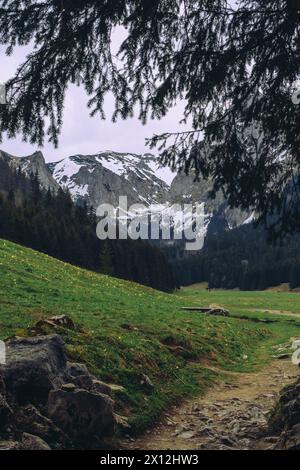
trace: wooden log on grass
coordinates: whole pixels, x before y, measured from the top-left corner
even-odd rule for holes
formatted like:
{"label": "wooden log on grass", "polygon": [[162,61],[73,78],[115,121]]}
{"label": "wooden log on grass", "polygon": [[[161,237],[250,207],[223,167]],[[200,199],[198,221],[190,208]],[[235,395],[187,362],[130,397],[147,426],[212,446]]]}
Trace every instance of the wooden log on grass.
{"label": "wooden log on grass", "polygon": [[192,311],[206,314],[211,315],[225,316],[229,316],[230,315],[228,311],[224,309],[220,308],[200,307],[183,307],[180,309],[187,311]]}

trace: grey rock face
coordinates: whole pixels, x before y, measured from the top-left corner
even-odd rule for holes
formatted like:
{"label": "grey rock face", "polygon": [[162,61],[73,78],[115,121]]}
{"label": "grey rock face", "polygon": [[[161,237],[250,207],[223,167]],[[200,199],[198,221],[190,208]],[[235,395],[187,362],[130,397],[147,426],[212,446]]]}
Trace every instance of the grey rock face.
{"label": "grey rock face", "polygon": [[1,158],[8,162],[10,166],[16,169],[20,168],[22,172],[28,175],[33,174],[37,174],[40,182],[41,186],[54,192],[58,192],[59,186],[52,176],[45,162],[42,152],[38,151],[33,154],[29,156],[23,157],[17,157],[9,154],[0,150],[0,158]]}
{"label": "grey rock face", "polygon": [[161,167],[156,156],[149,154],[140,155],[107,151],[92,155],[73,155],[58,162],[46,164],[42,152],[37,152],[30,156],[22,158],[15,157],[0,151],[0,158],[4,158],[14,167],[19,168],[26,173],[37,173],[42,186],[57,192],[59,187],[70,192],[72,199],[79,204],[84,204],[95,209],[102,203],[109,203],[117,208],[119,201],[119,196],[127,196],[128,206],[138,203],[148,206],[158,203],[162,204],[205,203],[205,212],[211,216],[216,214],[225,218],[229,229],[251,220],[250,214],[229,208],[221,193],[217,194],[215,199],[210,199],[209,194],[212,187],[211,181],[205,181],[195,182],[192,175],[188,176],[182,173],[177,174],[167,167]]}
{"label": "grey rock face", "polygon": [[14,418],[14,422],[17,428],[27,433],[41,438],[50,445],[51,449],[67,448],[71,446],[71,439],[47,417],[42,414],[37,408],[30,404],[16,409],[15,408]]}
{"label": "grey rock face", "polygon": [[98,383],[97,378],[89,373],[85,365],[68,362],[64,343],[61,337],[56,334],[26,338],[14,338],[7,341],[7,364],[0,366],[0,449],[11,449],[20,450],[27,449],[40,450],[73,448],[77,446],[81,448],[99,448],[102,438],[110,436],[114,433],[116,420],[114,413],[114,403],[111,397],[111,388],[102,382]]}
{"label": "grey rock face", "polygon": [[93,155],[75,155],[55,163],[48,164],[48,167],[57,183],[64,189],[68,189],[75,201],[85,203],[96,208],[103,203],[108,203],[118,207],[119,196],[127,196],[129,205],[136,203],[141,203],[147,206],[158,203],[163,204],[201,203],[205,203],[206,213],[212,214],[217,213],[224,215],[230,228],[241,224],[249,218],[249,214],[229,209],[221,193],[217,194],[216,199],[212,200],[208,197],[213,184],[209,181],[195,182],[194,177],[172,172],[168,167],[160,167],[158,160],[155,156],[150,154],[140,155],[119,153],[108,151]]}
{"label": "grey rock face", "polygon": [[277,449],[296,450],[300,450],[300,380],[295,383],[284,388],[281,394],[270,420],[270,429],[278,435],[278,441],[275,447]]}
{"label": "grey rock face", "polygon": [[117,206],[119,196],[127,196],[129,205],[140,202],[148,205],[154,202],[159,202],[165,200],[168,189],[168,185],[166,181],[171,180],[172,176],[168,169],[165,177],[161,177],[161,170],[156,171],[157,164],[153,156],[149,155],[140,156],[133,154],[124,154],[113,152],[102,152],[95,155],[77,155],[66,158],[60,162],[48,164],[48,166],[54,178],[63,189],[68,189],[74,200],[79,202],[83,201],[95,208],[102,203],[108,203]]}
{"label": "grey rock face", "polygon": [[4,426],[5,426],[11,413],[11,410],[6,400],[6,393],[5,384],[0,370],[0,429]]}
{"label": "grey rock face", "polygon": [[8,419],[11,414],[11,410],[3,394],[0,394],[0,428],[7,423]]}
{"label": "grey rock face", "polygon": [[19,445],[19,450],[43,450],[43,451],[47,450],[51,450],[51,449],[48,444],[39,437],[27,433],[23,433],[22,437],[21,442]]}
{"label": "grey rock face", "polygon": [[283,389],[276,407],[270,421],[271,426],[273,430],[278,431],[282,431],[285,429],[289,429],[296,425],[300,423],[300,380],[295,384],[291,385]]}
{"label": "grey rock face", "polygon": [[11,451],[22,450],[51,450],[47,443],[40,438],[31,434],[23,433],[21,436],[19,441],[14,441],[10,440],[4,441],[0,441],[0,450]]}
{"label": "grey rock face", "polygon": [[50,391],[48,402],[48,413],[52,420],[65,432],[73,439],[82,441],[87,436],[92,436],[96,434],[100,436],[106,436],[113,435],[115,424],[113,413],[113,402],[108,396],[82,389],[76,389],[72,391],[67,391],[59,389]]}
{"label": "grey rock face", "polygon": [[7,393],[11,394],[17,402],[21,404],[38,401],[46,402],[50,390],[63,379],[67,362],[64,343],[60,336],[56,335],[45,336],[29,338],[17,338],[9,340],[6,344],[7,348],[7,362],[6,366],[2,366],[3,372],[3,376],[6,387]]}

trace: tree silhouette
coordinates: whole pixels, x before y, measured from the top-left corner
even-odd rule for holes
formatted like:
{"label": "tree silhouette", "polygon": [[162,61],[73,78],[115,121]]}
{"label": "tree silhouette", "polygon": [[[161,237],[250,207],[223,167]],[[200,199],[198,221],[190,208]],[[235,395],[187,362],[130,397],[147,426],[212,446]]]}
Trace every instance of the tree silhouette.
{"label": "tree silhouette", "polygon": [[[0,108],[1,132],[7,131],[12,138],[19,132],[33,143],[43,143],[46,134],[56,146],[62,122],[62,115],[65,93],[70,82],[83,85],[90,98],[88,102],[92,114],[98,113],[104,118],[104,101],[107,93],[112,92],[115,98],[114,119],[132,117],[134,109],[138,109],[139,117],[145,123],[149,117],[162,118],[179,99],[185,99],[184,121],[191,122],[191,130],[181,133],[168,133],[150,138],[150,145],[160,148],[162,162],[182,170],[194,172],[196,177],[212,178],[214,182],[212,196],[221,189],[231,206],[255,209],[274,234],[300,230],[299,203],[300,182],[298,177],[300,161],[299,144],[300,110],[299,101],[295,94],[295,81],[300,77],[300,0],[241,0],[234,2],[223,0],[54,0],[2,0],[0,4],[0,42],[7,45],[7,52],[11,53],[16,45],[33,44],[35,48],[7,85],[8,107]],[[114,29],[120,25],[125,29],[126,35],[117,55],[113,54],[112,41]],[[44,127],[46,116],[50,126]]]}

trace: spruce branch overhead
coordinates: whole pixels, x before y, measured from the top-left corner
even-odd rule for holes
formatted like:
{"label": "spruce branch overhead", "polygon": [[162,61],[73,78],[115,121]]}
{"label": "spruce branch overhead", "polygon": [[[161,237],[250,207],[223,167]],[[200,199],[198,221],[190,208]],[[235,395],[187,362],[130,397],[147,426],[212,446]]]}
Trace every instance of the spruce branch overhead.
{"label": "spruce branch overhead", "polygon": [[[180,98],[185,100],[185,111],[183,119],[192,124],[189,132],[153,136],[148,143],[159,148],[163,162],[186,171],[194,171],[198,177],[214,178],[214,192],[222,190],[231,205],[246,209],[252,207],[276,232],[300,230],[299,204],[300,128],[300,107],[291,98],[295,92],[295,84],[300,76],[300,0],[241,0],[234,2],[223,0],[52,0],[2,0],[0,4],[0,43],[5,44],[8,54],[13,53],[15,47],[28,44],[33,46],[32,52],[7,84],[7,96],[8,106],[0,108],[0,132],[13,137],[20,133],[29,141],[40,145],[47,139],[57,146],[61,127],[65,93],[71,82],[84,87],[89,97],[88,104],[92,114],[105,118],[104,104],[107,93],[112,92],[115,98],[114,121],[130,117],[136,109],[142,122],[146,123],[149,118],[162,118]],[[115,29],[120,26],[125,28],[126,36],[116,56],[113,52],[112,43]]]}

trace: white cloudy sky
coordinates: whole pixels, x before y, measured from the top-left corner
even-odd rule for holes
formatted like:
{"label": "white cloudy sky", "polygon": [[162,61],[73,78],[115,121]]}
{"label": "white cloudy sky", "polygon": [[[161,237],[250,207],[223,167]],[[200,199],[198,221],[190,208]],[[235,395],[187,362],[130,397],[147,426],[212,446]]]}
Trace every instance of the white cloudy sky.
{"label": "white cloudy sky", "polygon": [[[87,97],[84,90],[73,85],[68,91],[66,98],[64,116],[64,123],[60,139],[59,148],[55,149],[52,145],[46,142],[42,150],[47,161],[55,161],[75,153],[88,154],[96,153],[101,150],[113,150],[123,152],[143,153],[150,150],[145,144],[145,138],[164,132],[184,129],[179,123],[182,116],[183,106],[182,102],[175,108],[162,120],[150,121],[144,126],[135,118],[124,121],[120,120],[116,123],[111,122],[109,110],[112,109],[112,99],[108,99],[106,106],[107,112],[107,120],[103,121],[97,116],[91,118],[86,105]],[[0,45],[0,82],[5,82],[13,75],[19,63],[23,61],[28,51],[25,47],[17,49],[13,55],[9,57],[5,55],[5,48]],[[37,147],[24,143],[21,138],[11,140],[4,138],[0,148],[12,154],[19,156],[27,155],[35,151]]]}

